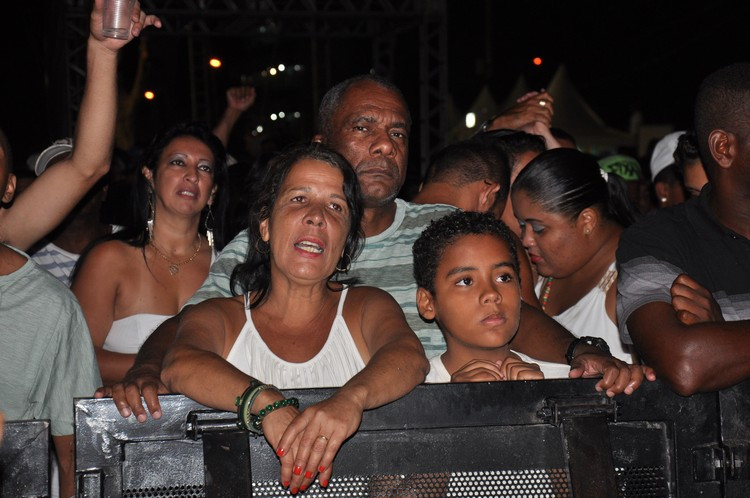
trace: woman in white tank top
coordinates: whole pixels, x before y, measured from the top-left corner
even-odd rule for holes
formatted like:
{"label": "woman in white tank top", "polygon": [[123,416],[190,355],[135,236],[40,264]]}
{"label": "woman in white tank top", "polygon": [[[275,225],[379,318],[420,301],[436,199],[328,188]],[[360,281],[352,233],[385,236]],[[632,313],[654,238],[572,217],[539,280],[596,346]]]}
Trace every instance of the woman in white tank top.
{"label": "woman in white tank top", "polygon": [[[71,288],[81,304],[94,344],[103,381],[106,385],[120,381],[132,364],[140,346],[160,323],[178,312],[206,278],[214,255],[212,243],[221,248],[223,241],[221,221],[225,210],[227,169],[223,145],[206,127],[194,124],[179,124],[156,136],[142,158],[142,170],[136,173],[134,196],[137,212],[133,227],[114,234],[82,254],[75,271]],[[213,232],[210,238],[207,227]]]}
{"label": "woman in white tank top", "polygon": [[[177,338],[165,358],[162,380],[171,391],[183,393],[203,404],[223,410],[238,410],[241,419],[261,416],[255,421],[281,460],[281,482],[294,493],[309,486],[319,472],[321,486],[328,485],[333,459],[341,444],[358,429],[363,410],[379,406],[402,396],[424,380],[428,365],[421,344],[408,325],[399,305],[383,290],[367,287],[348,287],[331,279],[346,272],[360,245],[361,206],[357,176],[343,157],[319,144],[289,150],[273,161],[250,215],[248,260],[236,268],[231,281],[237,297],[207,300],[186,310],[179,326]],[[300,411],[282,396],[278,388],[340,387],[331,398]],[[259,414],[265,406],[268,415]]]}
{"label": "woman in white tank top", "polygon": [[522,241],[541,278],[536,288],[543,310],[578,337],[586,336],[603,338],[611,350],[612,355],[628,363],[634,362],[630,352],[620,341],[615,313],[617,272],[615,264],[615,254],[621,232],[635,220],[636,212],[628,198],[624,182],[614,174],[604,173],[592,157],[573,149],[551,149],[539,155],[519,174],[512,187],[512,204],[522,231]]}

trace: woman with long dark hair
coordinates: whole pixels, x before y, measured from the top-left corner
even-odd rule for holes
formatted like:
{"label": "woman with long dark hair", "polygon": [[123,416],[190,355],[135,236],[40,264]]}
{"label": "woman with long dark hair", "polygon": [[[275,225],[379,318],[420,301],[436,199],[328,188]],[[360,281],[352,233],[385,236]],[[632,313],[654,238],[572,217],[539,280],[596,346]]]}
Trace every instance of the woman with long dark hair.
{"label": "woman with long dark hair", "polygon": [[[312,484],[317,473],[322,487],[329,483],[333,460],[341,444],[359,428],[363,410],[380,406],[406,394],[425,378],[428,366],[421,343],[408,325],[400,306],[385,290],[343,284],[351,261],[356,259],[362,240],[360,225],[362,208],[357,177],[346,159],[318,143],[289,150],[272,161],[250,213],[248,232],[250,243],[246,262],[236,267],[230,284],[236,297],[210,299],[187,309],[180,320],[177,337],[166,356],[161,378],[170,391],[184,394],[203,404],[220,409],[237,411],[243,428],[263,434],[281,460],[281,483],[294,494]],[[337,387],[336,392],[329,398],[306,408],[301,414],[294,398],[286,399],[279,389]]]}
{"label": "woman with long dark hair", "polygon": [[227,200],[225,151],[220,141],[203,124],[188,123],[177,125],[156,136],[144,153],[141,171],[136,176],[134,192],[134,225],[95,244],[83,254],[77,265],[71,288],[81,303],[93,340],[102,377],[105,383],[118,382],[130,367],[140,346],[160,323],[176,313],[205,280],[215,251],[223,247],[223,222]]}
{"label": "woman with long dark hair", "polygon": [[536,286],[542,309],[578,337],[599,337],[606,340],[614,356],[628,362],[633,361],[630,353],[624,349],[619,338],[616,317],[616,279],[615,253],[622,231],[635,220],[635,211],[627,196],[627,188],[618,176],[605,174],[592,157],[573,149],[554,149],[542,153],[529,163],[513,183],[511,193],[515,215],[521,227],[522,241],[541,279]]}

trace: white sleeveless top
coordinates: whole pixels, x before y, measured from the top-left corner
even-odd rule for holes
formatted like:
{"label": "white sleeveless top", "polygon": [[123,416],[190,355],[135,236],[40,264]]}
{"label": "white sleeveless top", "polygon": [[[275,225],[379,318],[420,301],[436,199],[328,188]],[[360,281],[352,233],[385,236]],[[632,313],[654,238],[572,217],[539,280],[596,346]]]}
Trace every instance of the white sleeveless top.
{"label": "white sleeveless top", "polygon": [[[578,337],[584,336],[601,337],[607,342],[613,356],[628,363],[632,363],[632,355],[624,349],[620,338],[617,325],[610,319],[606,309],[606,293],[617,278],[616,262],[612,262],[607,271],[598,284],[594,287],[572,307],[553,317],[559,323],[565,327],[574,335]],[[537,284],[536,293],[540,297],[546,279],[542,278]],[[554,293],[554,280],[552,289]]]}
{"label": "white sleeveless top", "polygon": [[137,314],[113,321],[112,325],[103,345],[103,349],[117,353],[136,354],[145,341],[162,322],[171,317],[171,315],[145,314]]}
{"label": "white sleeveless top", "polygon": [[265,383],[272,384],[280,389],[326,387],[340,387],[362,369],[365,365],[343,317],[342,312],[348,289],[344,289],[341,294],[336,314],[326,342],[320,351],[310,360],[300,363],[287,362],[274,354],[263,340],[255,327],[246,301],[246,312],[247,322],[243,327],[227,357],[227,361],[246,374]]}

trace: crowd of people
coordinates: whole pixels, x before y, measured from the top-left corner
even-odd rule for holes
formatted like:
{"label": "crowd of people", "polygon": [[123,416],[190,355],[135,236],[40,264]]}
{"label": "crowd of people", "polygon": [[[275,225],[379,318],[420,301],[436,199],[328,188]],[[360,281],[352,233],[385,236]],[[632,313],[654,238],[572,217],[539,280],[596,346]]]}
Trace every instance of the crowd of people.
{"label": "crowd of people", "polygon": [[[228,180],[240,168],[225,151],[234,122],[256,99],[253,88],[230,89],[227,111],[213,130],[199,123],[178,123],[153,138],[131,175],[133,213],[99,225],[88,221],[103,181],[113,185],[109,172],[115,135],[117,52],[148,26],[160,27],[161,21],[135,7],[128,41],[101,36],[101,1],[95,1],[91,18],[86,85],[74,140],[59,144],[34,159],[38,177],[17,195],[10,144],[0,132],[0,294],[0,434],[3,420],[50,418],[62,496],[73,495],[73,397],[112,396],[122,416],[144,421],[162,416],[159,393],[179,392],[213,408],[237,412],[239,426],[264,436],[280,460],[281,483],[294,495],[314,484],[329,485],[338,448],[358,429],[363,412],[402,397],[420,383],[501,381],[599,377],[595,388],[609,396],[633,393],[644,381],[659,378],[681,395],[727,388],[750,377],[747,291],[750,205],[750,64],[733,64],[706,77],[696,97],[694,130],[672,133],[656,144],[647,169],[626,155],[598,159],[576,149],[574,137],[553,128],[554,97],[534,91],[483,125],[473,138],[449,145],[433,158],[417,195],[409,201],[398,198],[406,177],[411,118],[405,97],[391,81],[375,75],[355,76],[332,87],[320,102],[315,134],[307,143],[290,145],[246,174],[250,184],[240,199]],[[307,408],[283,395],[284,388],[337,387],[333,396]]]}

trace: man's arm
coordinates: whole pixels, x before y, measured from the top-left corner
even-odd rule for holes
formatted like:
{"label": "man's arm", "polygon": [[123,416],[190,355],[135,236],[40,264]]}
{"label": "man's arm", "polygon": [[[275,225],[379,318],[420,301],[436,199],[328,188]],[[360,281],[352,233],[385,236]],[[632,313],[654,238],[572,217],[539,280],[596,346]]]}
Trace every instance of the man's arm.
{"label": "man's arm", "polygon": [[74,448],[73,444],[74,440],[74,435],[66,435],[64,436],[53,436],[52,438],[57,458],[59,471],[59,496],[64,497],[69,497],[74,496],[75,492],[74,485]]}
{"label": "man's arm", "polygon": [[95,2],[91,18],[91,33],[88,40],[86,85],[76,127],[77,132],[71,157],[52,167],[38,178],[20,195],[11,209],[0,211],[4,233],[11,245],[26,250],[58,225],[86,193],[109,169],[115,130],[117,90],[116,84],[117,60],[119,50],[149,25],[161,26],[159,19],[141,12],[138,2],[134,8],[131,32],[128,40],[105,38],[102,34],[102,0]]}
{"label": "man's arm", "polygon": [[[639,387],[645,377],[650,380],[655,380],[653,372],[647,368],[635,365],[629,365],[609,355],[603,354],[601,350],[585,344],[579,343],[575,350],[575,355],[571,365],[570,378],[602,376],[596,387],[597,391],[605,391],[609,397],[623,392],[629,394]],[[558,363],[566,363],[565,355],[571,343],[575,338],[569,331],[543,312],[522,302],[519,331],[509,345],[512,349],[537,359]]]}
{"label": "man's arm", "polygon": [[687,325],[679,320],[671,304],[663,302],[650,302],[634,310],[627,319],[628,330],[640,355],[675,392],[685,396],[700,392],[714,391],[734,385],[750,377],[750,320],[727,322],[706,322]]}

